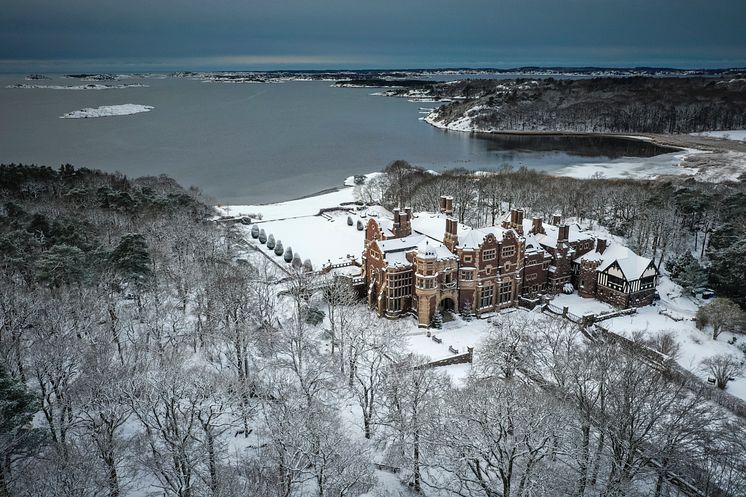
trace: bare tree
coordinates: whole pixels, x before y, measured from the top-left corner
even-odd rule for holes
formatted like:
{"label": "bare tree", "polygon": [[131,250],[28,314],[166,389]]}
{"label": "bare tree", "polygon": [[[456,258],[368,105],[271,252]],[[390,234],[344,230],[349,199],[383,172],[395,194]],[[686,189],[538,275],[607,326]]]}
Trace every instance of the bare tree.
{"label": "bare tree", "polygon": [[710,374],[715,380],[716,386],[720,389],[725,389],[728,382],[733,380],[737,376],[743,373],[743,361],[732,355],[728,354],[720,354],[706,358],[700,362],[700,366],[702,370]]}

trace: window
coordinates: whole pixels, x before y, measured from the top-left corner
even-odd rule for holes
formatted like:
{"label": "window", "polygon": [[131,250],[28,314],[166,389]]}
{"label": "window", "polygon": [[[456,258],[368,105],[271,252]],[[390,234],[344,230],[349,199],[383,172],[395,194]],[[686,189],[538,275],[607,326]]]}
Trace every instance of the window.
{"label": "window", "polygon": [[506,262],[504,266],[505,272],[510,272],[512,269],[512,264],[508,262]]}
{"label": "window", "polygon": [[515,255],[516,251],[515,246],[507,246],[502,248],[502,257],[510,257],[514,255]]}
{"label": "window", "polygon": [[463,280],[473,280],[473,276],[474,274],[472,270],[461,270],[461,274],[460,278]]}
{"label": "window", "polygon": [[464,262],[472,262],[473,258],[471,255],[465,255],[463,258]]}
{"label": "window", "polygon": [[655,277],[645,277],[647,278],[642,278],[640,281],[640,289],[643,290],[653,288],[655,285]]}
{"label": "window", "polygon": [[625,281],[621,278],[616,277],[608,274],[607,279],[607,286],[615,290],[620,291],[624,291],[624,287]]}
{"label": "window", "polygon": [[526,276],[526,281],[533,281],[537,279],[537,274],[535,273],[531,273],[527,275]]}
{"label": "window", "polygon": [[418,277],[417,280],[417,284],[418,288],[427,289],[431,289],[435,287],[435,282],[434,278],[428,278]]}
{"label": "window", "polygon": [[482,255],[482,259],[483,261],[487,261],[494,260],[496,257],[496,253],[497,253],[496,249],[487,249],[483,251]]}
{"label": "window", "polygon": [[512,301],[512,282],[505,282],[500,285],[499,296],[499,303],[501,304],[506,303]]}
{"label": "window", "polygon": [[389,311],[401,311],[403,308],[403,299],[411,297],[412,278],[412,274],[409,270],[405,272],[393,273],[387,273],[387,279],[388,283],[387,288],[387,307]]}
{"label": "window", "polygon": [[480,299],[480,308],[483,308],[491,306],[494,292],[494,287],[489,286],[481,288]]}

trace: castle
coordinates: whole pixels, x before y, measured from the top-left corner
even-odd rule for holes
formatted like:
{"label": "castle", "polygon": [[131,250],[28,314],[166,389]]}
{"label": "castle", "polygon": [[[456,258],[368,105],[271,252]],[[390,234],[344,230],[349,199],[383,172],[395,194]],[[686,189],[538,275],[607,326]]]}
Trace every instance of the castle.
{"label": "castle", "polygon": [[543,293],[558,293],[571,283],[581,296],[596,298],[619,307],[642,306],[652,303],[659,273],[654,263],[624,247],[596,238],[580,229],[578,225],[561,224],[560,216],[554,216],[548,224],[541,217],[525,221],[523,209],[513,209],[500,226],[473,228],[460,224],[453,216],[453,198],[444,195],[440,200],[440,212],[413,214],[410,208],[394,210],[392,219],[382,217],[369,219],[365,228],[365,241],[362,264],[369,305],[382,316],[394,318],[411,313],[417,315],[420,326],[430,326],[436,311],[472,312],[478,316],[516,305],[521,297],[534,297]]}

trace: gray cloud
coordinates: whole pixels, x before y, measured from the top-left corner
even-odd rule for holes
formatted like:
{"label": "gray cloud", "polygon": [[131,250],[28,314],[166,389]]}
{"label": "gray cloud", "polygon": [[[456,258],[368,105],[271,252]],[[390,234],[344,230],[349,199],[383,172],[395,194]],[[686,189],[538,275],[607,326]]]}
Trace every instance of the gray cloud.
{"label": "gray cloud", "polygon": [[356,0],[276,1],[238,0],[130,0],[122,3],[97,0],[14,0],[0,5],[0,69],[23,62],[53,64],[138,64],[162,66],[196,63],[202,67],[250,67],[284,65],[334,67],[339,65],[376,66],[563,64],[656,64],[686,66],[746,65],[745,1],[725,0],[704,3],[700,0],[461,0]]}

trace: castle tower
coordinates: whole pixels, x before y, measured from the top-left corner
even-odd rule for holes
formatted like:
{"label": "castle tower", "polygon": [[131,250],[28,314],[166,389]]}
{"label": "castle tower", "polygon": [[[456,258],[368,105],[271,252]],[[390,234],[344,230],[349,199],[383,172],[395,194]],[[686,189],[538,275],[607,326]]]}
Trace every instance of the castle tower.
{"label": "castle tower", "polygon": [[424,246],[420,246],[415,255],[415,293],[413,301],[413,307],[416,306],[418,318],[418,326],[423,327],[428,327],[431,323],[436,310],[437,304],[438,283],[435,266],[436,258],[436,254],[434,249],[427,241]]}

